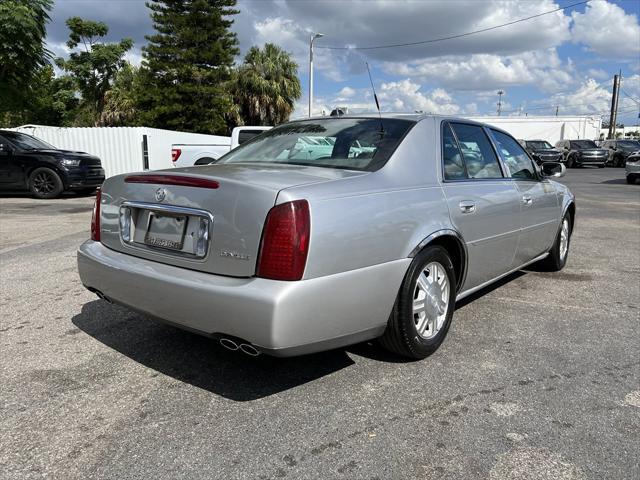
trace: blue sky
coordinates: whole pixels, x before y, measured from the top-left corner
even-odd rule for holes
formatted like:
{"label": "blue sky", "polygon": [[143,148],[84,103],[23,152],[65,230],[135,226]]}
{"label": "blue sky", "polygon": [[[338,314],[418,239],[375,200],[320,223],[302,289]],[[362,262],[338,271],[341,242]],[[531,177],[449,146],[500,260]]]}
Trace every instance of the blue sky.
{"label": "blue sky", "polygon": [[[234,27],[244,53],[250,46],[273,42],[292,53],[299,65],[299,74],[304,91],[293,116],[307,115],[308,45],[310,32],[321,32],[326,36],[317,41],[315,60],[315,113],[343,105],[354,111],[369,111],[374,107],[365,65],[369,63],[383,110],[477,115],[496,114],[497,90],[505,90],[503,112],[507,115],[554,115],[557,106],[560,115],[580,114],[601,115],[608,111],[613,74],[622,71],[623,80],[618,119],[626,124],[637,124],[640,105],[640,0],[597,0],[506,27],[453,40],[407,47],[372,50],[332,50],[321,47],[362,47],[429,40],[491,27],[570,5],[578,0],[527,0],[523,1],[481,0],[239,0]],[[129,57],[133,63],[139,63],[145,35],[153,31],[144,0],[56,0],[48,32],[48,43],[55,54],[64,55],[67,32],[63,21],[74,15],[106,22],[110,26],[109,41],[131,36],[136,44]]]}

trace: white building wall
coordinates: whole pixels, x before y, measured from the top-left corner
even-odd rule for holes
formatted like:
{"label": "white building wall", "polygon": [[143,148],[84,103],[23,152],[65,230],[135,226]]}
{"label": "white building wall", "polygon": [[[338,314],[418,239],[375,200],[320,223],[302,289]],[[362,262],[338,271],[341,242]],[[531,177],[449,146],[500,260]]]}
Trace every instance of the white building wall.
{"label": "white building wall", "polygon": [[142,127],[56,127],[33,125],[27,125],[12,129],[33,135],[45,141],[60,149],[81,151],[95,155],[100,158],[107,177],[144,170],[143,141],[145,134],[147,137],[148,161],[149,170],[157,170],[171,167],[171,145],[176,143],[199,144],[230,145],[230,137],[180,132]]}
{"label": "white building wall", "polygon": [[507,116],[482,116],[480,117],[466,117],[473,120],[489,124],[505,130],[518,139],[532,140],[537,139],[546,140],[552,144],[563,139],[588,139],[595,140],[599,138],[602,121],[600,117],[582,116],[566,116],[562,117],[550,116],[521,116],[517,117]]}

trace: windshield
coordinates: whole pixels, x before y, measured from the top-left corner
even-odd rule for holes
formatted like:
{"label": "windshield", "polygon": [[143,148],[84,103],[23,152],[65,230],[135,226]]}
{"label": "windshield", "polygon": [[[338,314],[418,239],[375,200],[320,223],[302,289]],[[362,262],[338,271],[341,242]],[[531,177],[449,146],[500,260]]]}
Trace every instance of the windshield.
{"label": "windshield", "polygon": [[271,129],[265,132],[220,158],[216,163],[261,163],[290,164],[367,171],[377,170],[384,165],[398,145],[403,137],[415,122],[397,119],[345,118],[327,118],[292,122]]}
{"label": "windshield", "polygon": [[50,149],[56,149],[53,146],[43,141],[32,136],[16,132],[3,131],[2,136],[11,142],[15,145],[22,150]]}
{"label": "windshield", "polygon": [[598,148],[595,142],[588,140],[581,140],[577,141],[571,141],[572,148],[585,149],[594,148]]}
{"label": "windshield", "polygon": [[640,149],[640,142],[638,141],[634,141],[628,140],[626,141],[618,141],[617,143],[617,147],[621,148],[624,150],[635,150]]}
{"label": "windshield", "polygon": [[528,148],[537,149],[535,150],[542,149],[551,149],[553,148],[551,144],[546,141],[526,141],[526,144]]}

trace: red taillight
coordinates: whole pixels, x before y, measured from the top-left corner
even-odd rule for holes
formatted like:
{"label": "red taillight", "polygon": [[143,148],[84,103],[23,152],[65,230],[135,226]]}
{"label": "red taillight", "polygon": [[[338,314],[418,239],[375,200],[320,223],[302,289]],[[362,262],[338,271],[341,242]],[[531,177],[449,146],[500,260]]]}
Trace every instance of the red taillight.
{"label": "red taillight", "polygon": [[215,189],[219,188],[219,183],[214,180],[206,178],[180,175],[162,174],[144,174],[140,175],[132,175],[125,177],[124,182],[129,183],[159,184],[164,185],[186,186],[190,187]]}
{"label": "red taillight", "polygon": [[98,188],[96,194],[91,223],[91,240],[100,241],[100,214],[101,194],[101,190],[102,189]]}
{"label": "red taillight", "polygon": [[172,160],[172,162],[176,162],[180,156],[181,154],[181,149],[175,148],[173,148],[171,152]]}
{"label": "red taillight", "polygon": [[260,277],[278,280],[300,280],[304,272],[308,252],[310,236],[310,219],[309,206],[307,200],[299,200],[274,206],[269,212],[264,226],[258,259],[256,275]]}

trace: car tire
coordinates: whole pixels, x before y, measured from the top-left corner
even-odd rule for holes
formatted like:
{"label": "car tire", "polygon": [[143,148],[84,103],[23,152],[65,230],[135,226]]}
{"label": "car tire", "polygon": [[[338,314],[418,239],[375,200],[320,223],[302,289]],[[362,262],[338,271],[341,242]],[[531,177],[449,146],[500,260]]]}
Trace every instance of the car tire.
{"label": "car tire", "polygon": [[568,168],[572,168],[576,165],[575,164],[574,160],[572,156],[569,156],[566,162],[566,167]]}
{"label": "car tire", "polygon": [[44,167],[34,169],[29,178],[29,189],[33,196],[40,199],[52,199],[58,197],[64,189],[63,183],[59,175],[54,170]]}
{"label": "car tire", "polygon": [[628,184],[635,184],[636,182],[636,177],[633,175],[629,175],[625,177]]}
{"label": "car tire", "polygon": [[456,287],[455,271],[449,253],[441,246],[428,246],[416,256],[409,267],[400,289],[385,331],[380,340],[381,345],[388,350],[399,355],[413,359],[422,359],[435,352],[446,336],[455,309]]}
{"label": "car tire", "polygon": [[[553,245],[547,257],[539,262],[539,264],[545,271],[559,271],[563,269],[566,264],[568,256],[573,226],[572,217],[570,213],[566,213],[563,219],[559,230]],[[566,245],[563,244],[565,240],[564,235],[566,235]]]}
{"label": "car tire", "polygon": [[605,167],[604,163],[603,165],[598,165],[598,168],[605,168]]}

